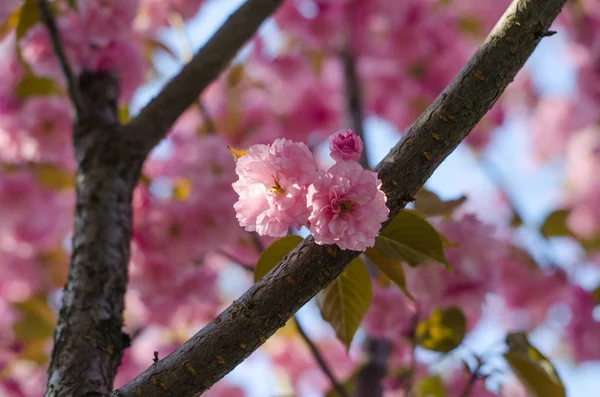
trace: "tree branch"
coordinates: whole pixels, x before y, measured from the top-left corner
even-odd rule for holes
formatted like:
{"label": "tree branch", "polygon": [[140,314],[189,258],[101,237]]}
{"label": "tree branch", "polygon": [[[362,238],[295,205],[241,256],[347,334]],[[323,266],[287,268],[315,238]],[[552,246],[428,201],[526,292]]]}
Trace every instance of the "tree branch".
{"label": "tree branch", "polygon": [[[364,141],[364,114],[362,104],[362,98],[360,86],[360,80],[357,74],[356,67],[356,57],[347,49],[341,52],[340,57],[342,61],[344,73],[345,88],[346,106],[349,117],[351,121],[351,127],[356,134]],[[369,169],[369,161],[366,146],[360,157],[359,162],[365,169]]]}
{"label": "tree branch", "polygon": [[133,119],[127,127],[132,144],[137,144],[143,152],[147,153],[164,137],[171,126],[182,113],[197,100],[202,91],[214,80],[228,64],[247,40],[251,38],[263,21],[276,10],[283,0],[247,0],[223,25],[190,62],[185,65],[178,75],[174,77],[152,101],[142,109],[137,117]]}
{"label": "tree branch", "polygon": [[60,37],[52,11],[47,1],[48,0],[38,0],[38,7],[41,18],[48,30],[53,50],[60,64],[63,73],[66,78],[69,96],[79,119],[86,116],[86,111],[77,82],[64,52]]}
{"label": "tree branch", "polygon": [[321,369],[330,381],[334,389],[336,390],[340,397],[348,397],[346,391],[342,385],[337,381],[333,373],[329,368],[323,357],[321,355],[317,347],[314,343],[306,333],[302,327],[299,321],[297,316],[294,316],[294,320],[296,324],[298,330],[301,336],[308,346],[310,350],[318,364]]}
{"label": "tree branch", "polygon": [[73,137],[75,155],[78,167],[75,182],[77,195],[72,251],[67,284],[64,290],[62,305],[54,337],[54,345],[48,372],[46,397],[100,396],[111,391],[115,374],[120,363],[123,349],[129,344],[129,337],[122,333],[122,316],[126,286],[131,234],[131,204],[132,194],[140,175],[141,161],[134,160],[129,156],[130,150],[123,139],[121,128],[117,123],[118,81],[109,73],[84,74],[78,79],[84,107],[89,110],[88,116],[77,121]]}
{"label": "tree branch", "polygon": [[[300,308],[341,273],[345,266],[361,253],[355,251],[341,250],[335,246],[316,245],[310,235],[273,269],[209,324],[168,356],[149,368],[125,386],[111,394],[112,397],[137,397],[198,396],[234,368],[260,346]],[[560,11],[566,0],[515,0],[483,44],[459,74],[410,128],[405,138],[397,144],[376,168],[387,196],[391,219],[399,213],[440,164],[459,144],[492,106],[523,65]]]}

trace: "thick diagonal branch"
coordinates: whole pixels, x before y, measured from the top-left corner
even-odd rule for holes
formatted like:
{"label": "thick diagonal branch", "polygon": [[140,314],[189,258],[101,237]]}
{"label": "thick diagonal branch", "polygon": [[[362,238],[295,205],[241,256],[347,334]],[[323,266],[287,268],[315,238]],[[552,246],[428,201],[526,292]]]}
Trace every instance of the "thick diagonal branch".
{"label": "thick diagonal branch", "polygon": [[[338,250],[335,246],[322,246],[315,244],[313,237],[308,237],[273,269],[221,314],[174,352],[148,369],[122,388],[112,393],[111,397],[136,397],[198,396],[245,359],[263,343],[299,309],[330,282],[338,276],[349,261],[358,256],[359,252]],[[451,153],[492,106],[523,65],[560,11],[566,0],[515,0],[484,43],[458,75],[435,101],[411,127],[405,139],[398,143],[376,168],[383,183],[383,190],[387,193],[391,219],[398,214],[444,159]]]}
{"label": "thick diagonal branch", "polygon": [[233,58],[241,47],[250,39],[264,20],[276,10],[283,0],[247,0],[223,25],[207,43],[183,68],[148,105],[143,108],[138,116],[132,121],[128,127],[131,140],[139,145],[141,151],[149,152],[166,134],[169,128],[182,113],[197,100],[202,91],[213,81],[217,78]]}

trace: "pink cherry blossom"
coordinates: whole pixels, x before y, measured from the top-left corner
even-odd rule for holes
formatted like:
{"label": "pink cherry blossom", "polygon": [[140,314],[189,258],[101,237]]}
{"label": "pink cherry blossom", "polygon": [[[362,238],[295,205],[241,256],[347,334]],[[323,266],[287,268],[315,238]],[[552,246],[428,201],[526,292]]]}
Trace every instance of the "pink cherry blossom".
{"label": "pink cherry blossom", "polygon": [[572,313],[572,318],[566,329],[566,336],[571,346],[575,359],[579,362],[591,360],[600,360],[600,338],[598,338],[600,331],[600,321],[594,320],[593,311],[596,303],[591,293],[578,286],[572,285],[568,300]]}
{"label": "pink cherry blossom", "polygon": [[498,277],[498,266],[490,266],[490,263],[496,263],[507,254],[508,243],[494,235],[496,231],[494,227],[482,223],[473,215],[467,215],[459,220],[451,220],[440,224],[436,229],[459,247],[445,248],[445,255],[453,270],[451,274],[440,264],[423,264],[415,268],[406,268],[406,279],[412,293],[419,303],[428,307],[439,306],[459,306],[467,317],[469,328],[473,327],[482,314],[482,304],[485,300],[487,293],[495,289]]}
{"label": "pink cherry blossom", "polygon": [[357,161],[360,159],[364,146],[362,139],[351,130],[348,130],[343,132],[339,132],[330,136],[329,141],[330,156],[336,161],[352,160]]}
{"label": "pink cherry blossom", "polygon": [[312,211],[309,218],[310,230],[318,244],[336,244],[342,249],[349,249],[359,251],[363,251],[375,245],[375,238],[378,234],[382,224],[387,218],[389,210],[386,206],[386,196],[380,189],[381,183],[376,173],[364,170],[356,161],[346,161],[335,163],[325,174],[321,175],[309,189],[308,204],[312,206]]}
{"label": "pink cherry blossom", "polygon": [[374,290],[372,302],[362,324],[370,338],[380,338],[392,341],[404,337],[408,337],[413,325],[414,318],[416,311],[416,306],[415,302],[411,302],[398,288],[394,286],[388,288],[380,287],[374,284]]}
{"label": "pink cherry blossom", "polygon": [[21,128],[20,135],[20,145],[25,159],[39,162],[57,164],[73,171],[75,165],[71,142],[73,123],[71,104],[65,97],[50,96],[52,97],[32,97],[25,102],[20,113],[19,124]]}
{"label": "pink cherry blossom", "polygon": [[138,0],[78,0],[78,8],[89,40],[98,46],[103,46],[115,38],[127,33],[129,31],[138,7]]}
{"label": "pink cherry blossom", "polygon": [[296,143],[283,138],[274,141],[272,145],[255,145],[250,147],[245,155],[238,159],[236,165],[236,170],[239,180],[233,183],[233,188],[239,194],[239,199],[234,205],[240,225],[248,231],[256,231],[261,235],[280,237],[286,235],[289,226],[298,228],[305,224],[310,213],[307,203],[307,188],[315,179],[317,171],[312,154],[306,145],[302,143]]}

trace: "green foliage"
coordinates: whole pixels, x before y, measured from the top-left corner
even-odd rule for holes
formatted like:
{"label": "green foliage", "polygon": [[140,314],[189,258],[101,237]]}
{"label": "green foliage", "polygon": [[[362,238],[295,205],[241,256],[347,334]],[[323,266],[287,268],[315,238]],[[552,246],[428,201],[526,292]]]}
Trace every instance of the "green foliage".
{"label": "green foliage", "polygon": [[317,304],[321,312],[323,319],[329,323],[334,329],[339,340],[349,349],[353,337],[369,307],[372,299],[372,283],[367,269],[364,263],[357,257],[347,266],[337,279],[332,282],[323,290],[317,296]]}
{"label": "green foliage", "polygon": [[227,79],[228,85],[233,88],[237,86],[240,82],[242,79],[244,75],[244,65],[242,64],[236,64],[231,67],[228,74]]}
{"label": "green foliage", "polygon": [[526,388],[531,397],[565,397],[566,394],[564,386],[554,367],[551,363],[541,352],[531,345],[524,333],[514,333],[507,335],[506,340],[509,350],[504,356],[511,368]]}
{"label": "green foliage", "polygon": [[421,346],[427,349],[443,353],[447,353],[460,345],[466,333],[466,318],[460,309],[455,307],[451,307],[446,309],[436,309],[432,311],[429,318],[419,323],[416,329],[416,343]]}
{"label": "green foliage", "polygon": [[38,9],[37,0],[25,0],[25,1],[21,8],[16,28],[16,36],[17,40],[21,39],[27,32],[30,28],[34,26],[40,21],[40,17]]}
{"label": "green foliage", "polygon": [[41,185],[52,190],[59,190],[72,189],[74,185],[74,175],[71,173],[59,167],[49,164],[31,164],[30,168]]}
{"label": "green foliage", "polygon": [[416,210],[427,216],[436,216],[447,215],[463,204],[467,200],[466,196],[462,196],[456,199],[445,201],[441,199],[434,193],[422,187],[416,194],[414,204]]}
{"label": "green foliage", "polygon": [[414,267],[427,262],[435,262],[440,263],[450,268],[444,254],[444,244],[440,235],[427,221],[414,213],[406,210],[401,212],[382,230],[376,241],[375,248],[390,258],[405,262]]}
{"label": "green foliage", "polygon": [[281,261],[285,255],[292,251],[303,239],[299,236],[289,235],[280,239],[276,240],[265,249],[261,255],[254,270],[254,280],[257,281],[265,275]]}
{"label": "green foliage", "polygon": [[13,330],[16,338],[20,341],[25,342],[40,340],[44,341],[51,337],[53,333],[55,318],[54,313],[47,303],[45,297],[34,297],[28,300],[20,302],[14,304],[14,309],[18,312],[19,320],[13,326]]}
{"label": "green foliage", "polygon": [[15,86],[15,95],[20,99],[26,99],[32,96],[49,96],[62,94],[62,90],[57,86],[54,80],[46,77],[39,77],[29,73]]}
{"label": "green foliage", "polygon": [[422,378],[419,382],[419,397],[446,397],[447,393],[444,385],[441,376],[437,375],[433,375]]}
{"label": "green foliage", "polygon": [[404,294],[412,300],[415,298],[411,295],[406,286],[406,279],[404,270],[401,261],[387,256],[376,248],[368,248],[365,253],[367,257],[384,275],[398,286],[402,290]]}
{"label": "green foliage", "polygon": [[572,234],[568,227],[566,222],[570,211],[562,209],[563,210],[557,210],[549,214],[541,227],[540,232],[546,237],[567,236],[571,236]]}

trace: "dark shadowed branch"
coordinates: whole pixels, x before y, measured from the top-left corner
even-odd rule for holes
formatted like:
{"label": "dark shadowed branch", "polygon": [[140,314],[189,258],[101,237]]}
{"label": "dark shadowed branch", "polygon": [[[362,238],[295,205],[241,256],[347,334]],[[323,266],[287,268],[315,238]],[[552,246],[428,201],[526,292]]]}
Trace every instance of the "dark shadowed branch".
{"label": "dark shadowed branch", "polygon": [[[148,369],[122,388],[112,393],[111,397],[133,397],[141,395],[148,397],[171,396],[188,397],[200,395],[245,359],[291,318],[295,312],[339,275],[347,264],[361,253],[353,251],[341,250],[335,246],[316,245],[310,235],[273,269],[209,324],[172,353]],[[493,105],[509,83],[513,80],[560,11],[566,0],[521,0],[513,2],[503,17],[468,63],[434,102],[409,129],[405,138],[395,146],[376,168],[387,196],[391,219],[401,211],[444,159],[454,150]],[[154,120],[164,128],[175,114],[171,110],[166,120],[159,116],[153,118],[147,109],[140,117]],[[195,99],[198,93],[184,89],[188,99],[181,105],[184,109]],[[177,86],[171,88],[171,94],[162,98],[176,100]],[[156,142],[162,135],[155,132],[151,141]],[[156,104],[150,109],[160,112],[160,106]],[[144,124],[143,130],[152,126]]]}
{"label": "dark shadowed branch", "polygon": [[[360,84],[360,80],[357,73],[357,60],[353,53],[348,49],[341,52],[340,57],[343,65],[345,88],[346,110],[350,119],[352,130],[364,140],[364,113],[362,105],[362,97]],[[359,162],[365,169],[369,169],[369,161],[366,146],[360,157]]]}
{"label": "dark shadowed branch", "polygon": [[333,373],[328,366],[317,347],[314,343],[306,333],[298,320],[297,316],[294,316],[294,320],[296,324],[298,330],[301,336],[309,348],[314,357],[318,364],[321,369],[330,381],[334,389],[336,390],[340,397],[348,397],[345,389],[336,379]]}
{"label": "dark shadowed branch", "polygon": [[216,33],[163,89],[154,99],[140,111],[139,115],[133,119],[127,127],[132,144],[137,144],[142,152],[148,153],[166,134],[169,128],[183,112],[197,100],[203,90],[216,79],[234,57],[238,51],[254,34],[262,22],[277,9],[284,0],[247,0],[238,10],[233,13]]}
{"label": "dark shadowed branch", "polygon": [[85,116],[85,108],[77,82],[64,51],[57,26],[50,6],[47,0],[38,0],[38,7],[41,18],[48,30],[52,47],[66,80],[70,99],[79,118]]}

